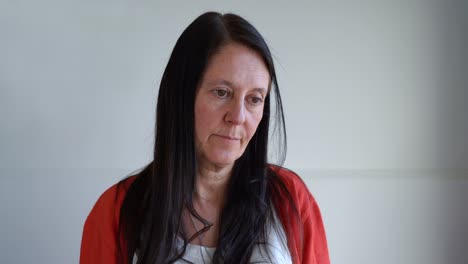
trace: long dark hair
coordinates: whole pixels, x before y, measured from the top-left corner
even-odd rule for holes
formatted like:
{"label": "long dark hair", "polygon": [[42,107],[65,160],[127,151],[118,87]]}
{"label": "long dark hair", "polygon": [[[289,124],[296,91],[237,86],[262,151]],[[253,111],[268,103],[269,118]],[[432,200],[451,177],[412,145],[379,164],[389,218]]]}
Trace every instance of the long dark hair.
{"label": "long dark hair", "polygon": [[[181,230],[181,218],[184,208],[205,224],[205,229],[198,232],[196,236],[210,228],[209,223],[198,215],[193,208],[192,199],[197,168],[194,138],[194,103],[198,85],[203,75],[210,58],[226,44],[233,42],[246,46],[256,52],[262,57],[271,77],[270,91],[264,102],[263,117],[255,133],[242,156],[235,162],[226,192],[226,204],[221,213],[218,245],[213,257],[213,263],[248,263],[256,243],[266,243],[266,227],[267,219],[272,216],[271,198],[278,188],[285,190],[285,185],[275,174],[267,162],[270,120],[275,121],[275,131],[279,137],[280,154],[278,163],[283,163],[286,151],[286,135],[282,105],[272,57],[269,48],[260,34],[249,22],[237,15],[208,12],[195,19],[178,39],[162,77],[157,101],[154,156],[153,161],[137,174],[134,181],[127,190],[120,212],[119,235],[123,237],[123,244],[119,240],[119,259],[124,263],[131,263],[134,253],[138,255],[138,263],[171,263],[183,256],[186,246],[194,237],[186,237]],[[275,115],[270,114],[270,96],[275,95]],[[184,241],[184,245],[180,251],[176,246],[176,240],[179,235]],[[118,185],[122,184],[128,179],[124,179]]]}

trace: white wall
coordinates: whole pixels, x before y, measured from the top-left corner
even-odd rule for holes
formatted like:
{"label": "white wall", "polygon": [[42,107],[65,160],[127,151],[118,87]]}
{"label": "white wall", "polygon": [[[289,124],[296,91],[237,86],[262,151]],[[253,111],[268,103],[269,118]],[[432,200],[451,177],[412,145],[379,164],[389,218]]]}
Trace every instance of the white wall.
{"label": "white wall", "polygon": [[468,69],[467,4],[463,1],[312,1],[301,3],[284,3],[237,1],[233,3],[210,1],[159,3],[155,1],[37,1],[2,1],[0,5],[0,197],[2,202],[0,224],[0,253],[2,263],[77,263],[83,222],[97,197],[108,187],[150,160],[152,150],[155,101],[159,80],[175,41],[185,27],[198,15],[207,10],[239,13],[253,23],[265,37],[275,55],[286,115],[289,145],[286,166],[298,171],[320,203],[328,235],[332,263],[468,263],[468,213],[466,209],[468,181],[468,90],[466,86]]}

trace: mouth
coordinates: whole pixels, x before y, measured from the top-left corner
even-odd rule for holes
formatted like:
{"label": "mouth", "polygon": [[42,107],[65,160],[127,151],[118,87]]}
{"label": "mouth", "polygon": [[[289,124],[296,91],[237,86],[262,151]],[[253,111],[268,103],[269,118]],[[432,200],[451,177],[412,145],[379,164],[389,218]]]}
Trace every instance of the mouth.
{"label": "mouth", "polygon": [[223,135],[215,134],[215,136],[221,137],[221,138],[234,141],[240,140],[240,138],[228,136]]}

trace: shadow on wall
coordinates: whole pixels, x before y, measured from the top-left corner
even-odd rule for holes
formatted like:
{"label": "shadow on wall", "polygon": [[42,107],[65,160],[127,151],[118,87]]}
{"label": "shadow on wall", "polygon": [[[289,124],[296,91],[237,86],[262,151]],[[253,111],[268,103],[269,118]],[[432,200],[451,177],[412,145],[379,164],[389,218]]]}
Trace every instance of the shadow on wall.
{"label": "shadow on wall", "polygon": [[468,19],[464,13],[468,8],[468,2],[459,1],[457,5],[444,4],[442,16],[438,18],[441,22],[440,27],[439,47],[441,48],[439,55],[439,80],[438,87],[440,104],[439,105],[439,144],[438,151],[440,164],[437,164],[439,168],[460,169],[465,170],[465,177],[468,169],[468,88],[465,80],[468,73],[468,34],[465,32],[468,27]]}
{"label": "shadow on wall", "polygon": [[452,188],[447,184],[442,185],[441,193],[445,194],[443,198],[443,207],[441,213],[441,224],[446,232],[441,238],[440,245],[444,246],[444,263],[468,263],[468,228],[466,224],[468,220],[468,194],[466,190],[468,178],[468,89],[466,82],[466,77],[468,73],[468,35],[465,31],[468,27],[468,18],[465,13],[468,8],[468,1],[441,1],[442,16],[440,18],[440,36],[439,73],[440,73],[438,86],[440,106],[439,110],[438,143],[438,167],[448,169],[450,175],[448,181],[453,181]]}

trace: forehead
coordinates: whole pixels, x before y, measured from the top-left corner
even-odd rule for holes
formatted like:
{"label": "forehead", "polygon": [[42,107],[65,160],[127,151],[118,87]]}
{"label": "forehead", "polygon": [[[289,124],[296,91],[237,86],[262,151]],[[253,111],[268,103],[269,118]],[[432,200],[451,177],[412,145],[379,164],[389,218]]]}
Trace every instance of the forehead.
{"label": "forehead", "polygon": [[213,55],[208,64],[203,77],[203,84],[220,82],[229,83],[235,86],[250,88],[261,88],[268,89],[270,82],[270,74],[261,56],[253,50],[243,45],[235,43],[229,43],[221,48],[220,50]]}

